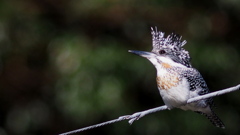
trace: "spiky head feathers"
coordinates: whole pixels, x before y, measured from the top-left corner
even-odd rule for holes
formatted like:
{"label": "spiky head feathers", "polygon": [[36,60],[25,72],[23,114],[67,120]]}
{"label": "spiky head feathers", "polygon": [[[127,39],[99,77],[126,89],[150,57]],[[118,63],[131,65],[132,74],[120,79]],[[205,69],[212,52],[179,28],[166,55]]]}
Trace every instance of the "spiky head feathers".
{"label": "spiky head feathers", "polygon": [[169,35],[165,38],[164,35],[166,33],[159,31],[158,32],[156,27],[155,30],[152,27],[151,29],[153,49],[152,52],[153,52],[159,55],[165,55],[165,56],[170,58],[174,61],[178,63],[180,63],[188,67],[191,67],[190,58],[188,51],[187,51],[183,48],[182,48],[187,42],[186,40],[182,41],[181,39],[182,37],[177,34],[173,33]]}

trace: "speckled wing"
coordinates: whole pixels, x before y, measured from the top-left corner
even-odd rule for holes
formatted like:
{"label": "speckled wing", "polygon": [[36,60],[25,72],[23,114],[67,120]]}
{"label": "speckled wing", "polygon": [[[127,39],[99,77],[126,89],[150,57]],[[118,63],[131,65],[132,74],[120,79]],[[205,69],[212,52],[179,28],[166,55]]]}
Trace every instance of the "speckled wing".
{"label": "speckled wing", "polygon": [[[200,75],[199,71],[193,68],[188,68],[183,74],[184,77],[187,78],[187,79],[189,83],[189,87],[190,91],[201,90],[199,91],[198,91],[198,95],[204,95],[211,92],[209,91],[211,90],[209,90],[207,85],[201,74]],[[214,105],[213,100],[212,98],[208,98],[207,100],[206,98],[206,103],[212,107]]]}

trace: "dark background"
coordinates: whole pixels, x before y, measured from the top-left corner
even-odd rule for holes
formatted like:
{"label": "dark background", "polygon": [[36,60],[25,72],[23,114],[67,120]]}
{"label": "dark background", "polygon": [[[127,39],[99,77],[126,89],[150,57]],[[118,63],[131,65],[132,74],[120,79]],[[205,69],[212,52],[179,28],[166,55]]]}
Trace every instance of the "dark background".
{"label": "dark background", "polygon": [[[4,0],[0,2],[0,135],[48,135],[61,133],[117,118],[120,116],[164,105],[157,89],[155,78],[156,71],[152,64],[145,59],[128,53],[129,49],[151,51],[151,40],[150,27],[157,27],[168,34],[174,31],[182,35],[188,42],[184,48],[190,52],[193,66],[199,70],[205,79],[211,91],[215,91],[237,85],[240,81],[240,45],[240,1],[208,0],[197,1],[183,0],[155,0],[141,1],[133,0],[129,1],[125,0]],[[240,135],[240,129],[240,107],[240,91],[214,97],[217,108],[216,112],[225,124],[227,129],[215,128],[204,116],[188,111],[183,111],[178,109],[162,111],[146,116],[135,122],[131,126],[125,121],[86,131],[77,134],[86,135],[98,134],[111,135],[153,135],[160,134],[164,135],[185,134],[204,134],[219,135],[223,134]]]}

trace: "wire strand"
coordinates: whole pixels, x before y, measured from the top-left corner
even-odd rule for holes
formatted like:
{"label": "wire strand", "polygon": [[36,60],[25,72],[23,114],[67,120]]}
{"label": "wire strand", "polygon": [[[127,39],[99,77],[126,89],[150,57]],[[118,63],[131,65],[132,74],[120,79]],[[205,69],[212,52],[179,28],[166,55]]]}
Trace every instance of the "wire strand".
{"label": "wire strand", "polygon": [[[58,134],[61,135],[68,135],[84,131],[103,126],[114,123],[125,120],[129,120],[130,125],[131,124],[136,120],[137,120],[142,117],[151,113],[152,113],[168,109],[166,105],[165,105],[158,107],[147,110],[140,112],[135,113],[131,115],[128,115],[122,116],[116,119],[108,121],[94,125],[78,129],[64,133]],[[235,91],[240,89],[240,83],[239,85],[225,89],[217,91],[204,95],[192,98],[187,101],[187,104],[198,101],[204,99],[212,97],[217,96],[228,93]]]}
{"label": "wire strand", "polygon": [[61,135],[67,135],[76,133],[81,132],[87,130],[88,130],[99,127],[114,123],[125,120],[125,118],[123,117],[118,117],[120,118],[108,121],[94,125],[82,128],[71,131],[64,133],[58,134]]}

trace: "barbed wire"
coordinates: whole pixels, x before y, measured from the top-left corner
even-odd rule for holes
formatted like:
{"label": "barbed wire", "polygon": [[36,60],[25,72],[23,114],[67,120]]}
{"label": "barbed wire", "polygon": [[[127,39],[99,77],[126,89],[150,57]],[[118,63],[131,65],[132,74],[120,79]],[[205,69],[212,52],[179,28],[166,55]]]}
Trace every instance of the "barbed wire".
{"label": "barbed wire", "polygon": [[[114,123],[119,122],[124,120],[128,120],[129,124],[131,124],[136,120],[137,120],[146,115],[156,112],[168,109],[166,105],[165,105],[158,107],[143,111],[135,113],[131,115],[120,116],[119,118],[108,121],[94,125],[93,125],[86,127],[78,129],[64,133],[58,134],[61,135],[68,135],[84,131],[103,126]],[[199,96],[192,98],[187,101],[187,104],[198,101],[204,99],[221,95],[235,91],[240,89],[240,83],[239,85],[232,87],[221,90],[206,94],[206,95]]]}

